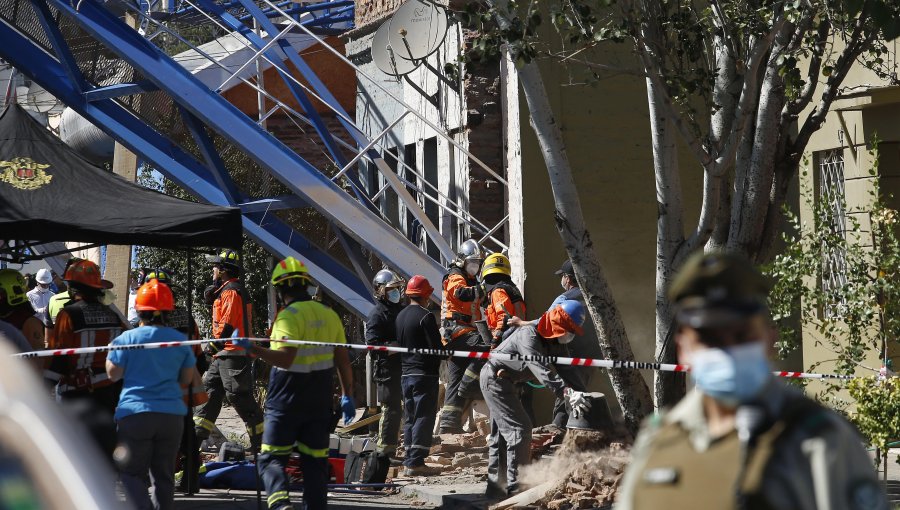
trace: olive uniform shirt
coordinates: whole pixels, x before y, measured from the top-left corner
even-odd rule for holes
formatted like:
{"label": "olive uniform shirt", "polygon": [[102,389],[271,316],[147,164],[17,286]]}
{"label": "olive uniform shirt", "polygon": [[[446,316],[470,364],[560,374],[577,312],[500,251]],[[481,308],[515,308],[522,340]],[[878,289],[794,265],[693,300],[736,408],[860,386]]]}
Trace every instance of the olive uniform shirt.
{"label": "olive uniform shirt", "polygon": [[[762,406],[772,425],[758,436],[743,475],[744,509],[799,510],[837,510],[888,509],[886,497],[879,484],[872,461],[866,452],[858,432],[839,415],[812,402],[799,392],[773,378],[763,393],[766,399]],[[636,510],[666,508],[690,508],[696,510],[723,510],[737,508],[737,490],[743,449],[734,431],[721,437],[711,437],[707,428],[701,392],[695,390],[689,394],[668,413],[650,418],[638,436],[617,497],[615,510]],[[784,415],[798,409],[791,420],[784,419]]]}

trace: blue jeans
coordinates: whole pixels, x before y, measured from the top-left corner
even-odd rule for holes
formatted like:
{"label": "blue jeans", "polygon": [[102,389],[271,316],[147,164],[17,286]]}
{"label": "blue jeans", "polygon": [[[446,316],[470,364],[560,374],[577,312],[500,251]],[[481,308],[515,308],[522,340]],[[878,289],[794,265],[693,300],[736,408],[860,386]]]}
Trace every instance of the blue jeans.
{"label": "blue jeans", "polygon": [[408,467],[422,466],[429,453],[432,442],[432,434],[436,417],[438,390],[438,377],[433,375],[402,375],[401,382],[406,419],[404,430],[404,440],[407,452],[404,465]]}

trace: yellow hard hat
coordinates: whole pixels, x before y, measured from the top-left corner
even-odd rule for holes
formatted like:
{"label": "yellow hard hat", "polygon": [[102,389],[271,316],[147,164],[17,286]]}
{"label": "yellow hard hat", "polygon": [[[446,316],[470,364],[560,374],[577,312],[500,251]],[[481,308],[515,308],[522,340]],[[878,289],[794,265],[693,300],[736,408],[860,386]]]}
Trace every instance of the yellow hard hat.
{"label": "yellow hard hat", "polygon": [[22,274],[16,270],[10,269],[0,270],[0,288],[5,294],[6,301],[9,306],[16,306],[24,303],[28,301],[26,283]]}
{"label": "yellow hard hat", "polygon": [[290,280],[295,279],[300,279],[302,283],[308,281],[309,277],[308,271],[305,265],[300,261],[293,257],[288,257],[278,263],[273,270],[271,280],[271,285],[277,285],[286,283]]}
{"label": "yellow hard hat", "polygon": [[508,257],[500,253],[492,253],[485,258],[482,269],[482,278],[483,278],[491,274],[502,274],[507,276],[511,276],[511,265]]}

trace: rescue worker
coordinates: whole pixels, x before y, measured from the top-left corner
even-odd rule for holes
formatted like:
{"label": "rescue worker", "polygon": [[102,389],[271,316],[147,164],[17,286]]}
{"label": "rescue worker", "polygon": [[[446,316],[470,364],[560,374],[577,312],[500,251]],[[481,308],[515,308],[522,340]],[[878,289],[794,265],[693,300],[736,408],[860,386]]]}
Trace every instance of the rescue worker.
{"label": "rescue worker", "polygon": [[[106,346],[128,328],[117,313],[102,302],[104,290],[112,288],[112,283],[101,279],[99,266],[88,260],[77,260],[67,267],[64,277],[72,297],[72,302],[64,307],[56,316],[55,325],[48,342],[48,349],[58,349]],[[110,380],[106,372],[106,352],[97,352],[93,354],[52,358],[49,369],[44,375],[57,380],[56,394],[59,399],[86,399],[112,414],[118,402],[121,385]]]}
{"label": "rescue worker", "polygon": [[[509,259],[501,253],[492,253],[485,258],[481,272],[482,282],[485,292],[485,316],[487,325],[491,335],[490,346],[495,347],[500,344],[504,333],[510,328],[510,320],[514,318],[524,320],[526,315],[525,304],[520,291],[511,279],[511,265]],[[463,398],[482,399],[478,380],[480,371],[485,362],[474,362],[467,367],[460,385],[459,393]]]}
{"label": "rescue worker", "polygon": [[801,510],[826,509],[885,509],[889,508],[871,461],[856,430],[839,415],[803,395],[800,391],[775,379],[769,360],[777,335],[766,304],[768,283],[752,264],[742,257],[718,253],[698,254],[689,259],[673,281],[668,294],[676,309],[678,363],[690,364],[695,388],[668,413],[650,418],[637,438],[617,499],[617,510],[672,508]]}
{"label": "rescue worker", "polygon": [[22,274],[12,269],[1,269],[0,274],[0,319],[10,323],[23,334],[33,350],[44,350],[44,324],[36,315],[27,295],[26,281]]}
{"label": "rescue worker", "polygon": [[[576,336],[571,343],[566,345],[569,357],[590,358],[603,358],[593,321],[587,316],[583,327],[584,334]],[[564,292],[555,299],[553,304],[566,299],[575,300],[585,304],[585,299],[582,291],[579,286],[571,261],[567,259],[555,273],[560,279],[560,284]],[[581,391],[586,391],[591,377],[596,369],[588,367],[580,367],[568,365],[561,365],[556,368],[560,376],[574,389]],[[566,405],[565,399],[556,399],[553,410],[553,424],[561,428],[565,428],[569,417]],[[600,373],[600,377],[606,378],[605,373]]]}
{"label": "rescue worker", "polygon": [[[199,492],[199,476],[200,458],[199,443],[194,426],[192,409],[207,402],[208,397],[203,384],[202,375],[207,369],[201,346],[195,345],[190,348],[196,359],[195,366],[197,370],[192,373],[192,382],[181,385],[182,399],[188,409],[178,450],[181,469],[181,476],[177,488],[183,492],[191,494]],[[164,269],[149,269],[140,273],[141,288],[147,283],[155,280],[165,285],[170,289],[175,303],[172,310],[166,313],[166,326],[184,334],[187,340],[200,340],[199,327],[185,308],[177,306],[177,288],[173,280],[171,271]],[[137,307],[137,298],[134,305]]]}
{"label": "rescue worker", "polygon": [[[406,451],[404,476],[425,476],[437,474],[433,469],[425,465],[425,459],[429,454],[432,442],[435,414],[438,403],[439,370],[441,358],[432,354],[402,353],[402,387],[406,418],[404,430],[404,439]],[[441,349],[440,334],[435,316],[427,307],[433,288],[426,278],[420,275],[416,275],[409,279],[406,289],[406,295],[410,302],[397,317],[397,338],[401,347],[415,349]]]}
{"label": "rescue worker", "polygon": [[[374,364],[373,378],[376,384],[377,398],[381,406],[382,415],[379,423],[377,449],[382,456],[387,457],[393,456],[397,449],[402,418],[401,357],[396,353],[372,353]],[[397,345],[397,336],[395,323],[397,316],[403,308],[401,301],[404,282],[399,276],[390,270],[384,269],[377,273],[372,281],[375,294],[376,304],[368,316],[365,326],[365,342],[369,345]]]}
{"label": "rescue worker", "polygon": [[27,296],[31,304],[35,314],[46,327],[48,323],[48,307],[49,301],[56,293],[50,288],[53,281],[51,271],[45,268],[41,268],[35,276],[36,286],[27,292]]}
{"label": "rescue worker", "polygon": [[[451,350],[464,350],[485,351],[490,348],[477,331],[474,322],[481,319],[480,307],[484,296],[484,290],[476,279],[479,273],[484,256],[483,248],[473,239],[469,239],[460,246],[457,259],[450,265],[442,283],[441,339],[445,347]],[[459,388],[466,370],[470,364],[468,359],[452,357],[446,362],[448,371],[444,403],[439,422],[439,433],[462,433],[462,416],[470,400],[459,395]]]}
{"label": "rescue worker", "polygon": [[289,494],[290,479],[285,470],[291,453],[295,448],[300,454],[304,485],[303,497],[305,508],[313,510],[324,509],[327,501],[328,461],[334,390],[333,380],[336,366],[342,394],[340,403],[346,424],[355,416],[355,406],[349,393],[353,386],[352,375],[347,348],[341,347],[292,345],[278,341],[286,339],[316,341],[339,345],[347,344],[341,320],[334,310],[312,299],[316,292],[305,265],[294,257],[289,257],[276,264],[270,280],[284,308],[278,313],[271,332],[271,348],[265,348],[239,338],[234,342],[272,365],[265,407],[265,425],[258,469],[268,496],[269,510],[291,509]]}
{"label": "rescue worker", "polygon": [[208,401],[196,409],[194,419],[196,435],[200,441],[207,439],[212,431],[221,409],[223,399],[226,395],[229,401],[244,422],[253,450],[258,451],[263,425],[263,415],[253,396],[254,378],[251,360],[246,351],[228,340],[236,330],[238,337],[250,337],[252,318],[252,308],[245,289],[240,280],[240,258],[234,250],[224,250],[217,256],[207,256],[213,271],[213,284],[205,290],[204,295],[212,305],[212,337],[221,340],[208,343],[205,348],[208,367],[203,377]]}
{"label": "rescue worker", "polygon": [[[503,497],[513,495],[521,490],[518,475],[519,466],[530,463],[530,450],[532,423],[520,399],[519,384],[536,380],[551,390],[558,396],[567,398],[572,408],[582,411],[585,405],[583,393],[570,389],[557,374],[552,364],[542,358],[560,353],[560,347],[571,341],[576,334],[581,334],[585,315],[584,306],[576,301],[566,300],[544,313],[536,323],[527,323],[513,331],[492,353],[501,356],[489,359],[481,371],[480,386],[489,410],[491,427],[488,439],[488,485],[486,495],[490,497]],[[516,361],[503,359],[503,355],[519,357]]]}
{"label": "rescue worker", "polygon": [[[120,440],[129,453],[120,461],[121,479],[128,501],[139,510],[169,510],[174,508],[174,475],[175,459],[188,409],[183,402],[180,384],[188,384],[196,374],[196,360],[189,346],[174,346],[168,348],[137,351],[131,350],[117,350],[110,352],[106,361],[106,371],[111,380],[122,380],[124,385],[115,415]],[[140,318],[140,327],[122,333],[112,343],[118,345],[139,347],[143,344],[182,341],[187,339],[185,334],[166,325],[168,316],[175,308],[174,296],[168,286],[155,279],[149,279],[138,291],[135,304]],[[148,495],[148,474],[151,481],[153,498]]]}

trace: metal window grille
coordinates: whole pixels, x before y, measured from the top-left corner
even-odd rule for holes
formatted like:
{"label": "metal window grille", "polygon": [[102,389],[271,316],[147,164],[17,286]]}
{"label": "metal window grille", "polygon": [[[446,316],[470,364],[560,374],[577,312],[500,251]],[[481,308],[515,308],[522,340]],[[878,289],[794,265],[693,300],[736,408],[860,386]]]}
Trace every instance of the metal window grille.
{"label": "metal window grille", "polygon": [[[846,221],[845,198],[844,163],[843,150],[837,149],[821,153],[818,158],[820,183],[818,197],[826,212],[824,228],[838,238],[846,241]],[[840,315],[846,304],[839,291],[847,284],[847,257],[846,246],[841,244],[823,243],[822,278],[821,282],[823,290],[832,296],[823,310],[825,317],[834,317]]]}

